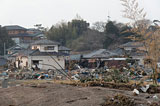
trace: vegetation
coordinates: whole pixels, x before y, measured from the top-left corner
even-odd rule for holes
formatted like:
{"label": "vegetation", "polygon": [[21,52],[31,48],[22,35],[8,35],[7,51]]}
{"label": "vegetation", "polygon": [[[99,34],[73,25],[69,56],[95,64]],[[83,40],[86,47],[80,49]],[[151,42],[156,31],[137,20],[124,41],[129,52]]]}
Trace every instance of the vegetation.
{"label": "vegetation", "polygon": [[48,39],[57,41],[61,43],[61,44],[70,48],[74,51],[87,51],[100,49],[105,48],[111,48],[116,46],[120,44],[130,41],[125,38],[133,33],[125,32],[125,31],[130,29],[130,27],[121,23],[117,23],[112,21],[104,22],[95,22],[90,28],[90,24],[86,21],[80,18],[76,18],[78,19],[74,19],[70,22],[62,22],[52,26],[46,33]]}
{"label": "vegetation", "polygon": [[144,9],[139,8],[138,3],[136,0],[120,0],[122,1],[122,5],[125,7],[124,14],[125,17],[131,20],[130,25],[131,23],[132,28],[131,31],[137,36],[131,36],[132,40],[136,41],[141,42],[143,43],[146,51],[146,59],[150,60],[151,67],[154,71],[153,72],[153,80],[154,84],[157,84],[157,79],[158,75],[157,68],[157,64],[160,54],[160,47],[159,45],[160,41],[159,37],[160,31],[160,27],[155,23],[159,21],[155,20],[152,23],[156,25],[152,25],[150,24],[151,22],[146,19],[146,13],[143,11]]}

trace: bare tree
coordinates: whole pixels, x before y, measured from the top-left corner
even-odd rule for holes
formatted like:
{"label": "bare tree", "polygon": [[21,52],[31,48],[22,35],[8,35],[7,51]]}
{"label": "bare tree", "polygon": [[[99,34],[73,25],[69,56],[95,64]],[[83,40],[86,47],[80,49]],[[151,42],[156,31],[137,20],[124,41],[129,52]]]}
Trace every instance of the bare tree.
{"label": "bare tree", "polygon": [[136,0],[119,0],[121,1],[123,6],[124,6],[124,10],[123,11],[124,15],[123,16],[131,20],[130,24],[133,28],[132,27],[132,32],[137,33],[135,34],[140,36],[136,37],[138,36],[132,36],[131,39],[135,41],[142,42],[143,42],[146,52],[146,58],[151,60],[151,67],[153,70],[153,83],[156,84],[157,84],[158,71],[157,64],[158,60],[160,56],[160,29],[158,25],[156,24],[151,26],[151,22],[147,21],[145,17],[146,17],[146,13],[145,13],[143,8],[139,8],[138,1]]}

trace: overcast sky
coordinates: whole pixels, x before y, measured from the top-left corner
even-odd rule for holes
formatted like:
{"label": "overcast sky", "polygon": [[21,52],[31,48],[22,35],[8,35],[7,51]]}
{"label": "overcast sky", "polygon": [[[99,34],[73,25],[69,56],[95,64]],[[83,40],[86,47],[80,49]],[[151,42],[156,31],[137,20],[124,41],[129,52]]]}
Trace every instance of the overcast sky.
{"label": "overcast sky", "polygon": [[[107,19],[108,14],[110,15],[111,19],[120,22],[127,22],[127,20],[126,19],[122,17],[122,12],[123,8],[121,4],[120,0],[0,0],[0,24],[3,25],[20,25],[26,27],[33,27],[33,25],[38,24],[43,24],[43,26],[48,27],[59,22],[63,20],[68,21],[73,20],[71,19],[75,18],[76,14],[78,14],[85,20],[91,23],[93,23],[97,21],[106,21]],[[150,20],[156,19],[160,19],[160,14],[159,10],[160,0],[138,0],[141,7],[145,7],[144,8],[147,13],[147,18],[152,19]]]}

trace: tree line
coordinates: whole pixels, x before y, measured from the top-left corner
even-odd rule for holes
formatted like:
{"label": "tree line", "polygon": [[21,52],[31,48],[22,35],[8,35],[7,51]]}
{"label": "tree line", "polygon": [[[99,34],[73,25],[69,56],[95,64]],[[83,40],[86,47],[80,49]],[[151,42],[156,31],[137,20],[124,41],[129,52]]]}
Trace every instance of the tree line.
{"label": "tree line", "polygon": [[70,48],[74,51],[88,51],[105,48],[105,49],[109,49],[117,47],[119,45],[130,41],[131,40],[125,38],[133,34],[131,31],[128,31],[132,28],[122,23],[118,23],[114,21],[100,22],[95,22],[92,26],[86,21],[82,19],[74,19],[72,20],[68,22],[62,22],[52,26],[49,30],[46,31],[46,35],[48,39],[60,42],[62,45]]}

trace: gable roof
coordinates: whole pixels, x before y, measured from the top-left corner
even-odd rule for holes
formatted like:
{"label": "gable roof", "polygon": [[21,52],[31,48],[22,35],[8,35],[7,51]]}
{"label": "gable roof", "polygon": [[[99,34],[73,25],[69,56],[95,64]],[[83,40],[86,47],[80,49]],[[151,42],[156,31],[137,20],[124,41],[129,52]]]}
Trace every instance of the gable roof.
{"label": "gable roof", "polygon": [[139,42],[129,42],[124,44],[123,44],[119,47],[142,47],[143,45],[143,43]]}
{"label": "gable roof", "polygon": [[59,48],[59,51],[70,51],[72,50],[68,48],[63,46],[59,46],[58,50]]}
{"label": "gable roof", "polygon": [[41,40],[39,40],[31,44],[32,45],[60,45],[60,43],[58,42],[45,39]]}
{"label": "gable roof", "polygon": [[8,26],[3,26],[7,29],[5,30],[27,30],[27,29],[18,25],[10,25]]}
{"label": "gable roof", "polygon": [[85,55],[83,55],[83,58],[106,58],[114,56],[118,56],[118,54],[112,52],[105,49],[100,49],[98,50]]}

